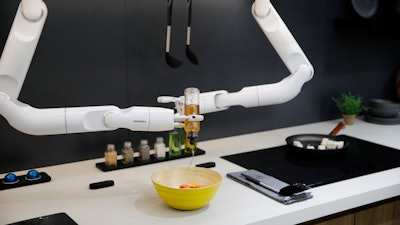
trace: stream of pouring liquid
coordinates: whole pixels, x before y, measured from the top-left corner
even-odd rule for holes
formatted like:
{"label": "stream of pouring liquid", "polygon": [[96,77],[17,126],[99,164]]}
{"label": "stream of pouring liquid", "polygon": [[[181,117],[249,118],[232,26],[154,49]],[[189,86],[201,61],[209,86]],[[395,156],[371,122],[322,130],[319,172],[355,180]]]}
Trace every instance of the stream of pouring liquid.
{"label": "stream of pouring liquid", "polygon": [[192,166],[194,159],[194,152],[196,151],[192,150],[192,156],[190,162],[189,167],[193,167]]}
{"label": "stream of pouring liquid", "polygon": [[195,152],[197,148],[197,140],[193,140],[196,142],[193,144],[190,143],[190,139],[186,137],[185,136],[186,141],[185,139],[185,149],[187,152],[189,148],[190,150],[192,155],[191,158],[189,166],[190,168],[192,165],[194,160]]}

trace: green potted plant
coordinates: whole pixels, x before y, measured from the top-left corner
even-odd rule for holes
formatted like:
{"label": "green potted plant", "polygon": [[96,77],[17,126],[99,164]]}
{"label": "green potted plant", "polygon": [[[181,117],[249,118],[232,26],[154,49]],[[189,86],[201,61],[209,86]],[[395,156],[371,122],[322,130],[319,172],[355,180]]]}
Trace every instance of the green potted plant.
{"label": "green potted plant", "polygon": [[350,92],[342,92],[338,98],[332,98],[342,115],[344,119],[345,124],[348,125],[352,125],[354,122],[356,116],[361,112],[366,109],[366,107],[362,105],[362,97],[357,95],[355,95]]}

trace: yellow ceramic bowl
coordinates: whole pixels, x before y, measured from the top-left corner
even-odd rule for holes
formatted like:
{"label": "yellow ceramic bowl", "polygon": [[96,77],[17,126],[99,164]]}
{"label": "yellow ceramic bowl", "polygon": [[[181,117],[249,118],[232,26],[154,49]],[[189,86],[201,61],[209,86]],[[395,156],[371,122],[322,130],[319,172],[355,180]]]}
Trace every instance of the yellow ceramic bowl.
{"label": "yellow ceramic bowl", "polygon": [[[181,167],[179,168],[170,168],[155,172],[152,176],[152,182],[160,198],[170,207],[181,210],[192,210],[200,208],[208,204],[215,194],[222,180],[222,176],[218,173],[210,169],[198,167]],[[198,188],[180,188],[181,184],[186,184],[190,185],[194,184],[202,186]]]}

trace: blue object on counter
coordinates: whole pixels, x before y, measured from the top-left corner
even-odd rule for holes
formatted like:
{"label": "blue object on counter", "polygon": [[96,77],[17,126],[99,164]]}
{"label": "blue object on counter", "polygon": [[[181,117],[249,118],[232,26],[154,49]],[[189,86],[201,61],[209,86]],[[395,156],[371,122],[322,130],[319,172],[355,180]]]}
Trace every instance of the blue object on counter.
{"label": "blue object on counter", "polygon": [[4,178],[5,179],[0,179],[0,191],[3,190],[21,187],[49,182],[51,181],[51,178],[47,173],[43,172],[39,172],[36,170],[31,170],[26,173],[28,174],[16,176],[15,174],[11,173],[7,174]]}
{"label": "blue object on counter", "polygon": [[29,170],[27,173],[26,178],[25,176],[26,180],[30,181],[37,180],[41,178],[41,176],[37,170]]}
{"label": "blue object on counter", "polygon": [[4,184],[14,184],[18,182],[19,180],[17,176],[13,173],[8,173],[5,177],[3,181]]}

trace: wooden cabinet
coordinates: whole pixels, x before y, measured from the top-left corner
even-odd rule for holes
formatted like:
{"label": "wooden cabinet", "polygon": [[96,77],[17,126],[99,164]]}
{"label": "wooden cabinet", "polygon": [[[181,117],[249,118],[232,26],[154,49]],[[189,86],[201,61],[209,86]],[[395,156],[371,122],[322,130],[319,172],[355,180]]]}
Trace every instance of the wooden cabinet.
{"label": "wooden cabinet", "polygon": [[400,223],[400,200],[390,202],[370,208],[365,209],[355,213],[355,225],[399,225]]}
{"label": "wooden cabinet", "polygon": [[397,198],[374,204],[362,207],[335,215],[330,216],[312,221],[304,223],[302,225],[400,225],[400,197]]}
{"label": "wooden cabinet", "polygon": [[326,219],[326,221],[314,223],[310,223],[313,225],[354,225],[354,214],[353,213],[346,215],[337,217],[332,219]]}

